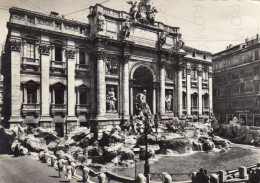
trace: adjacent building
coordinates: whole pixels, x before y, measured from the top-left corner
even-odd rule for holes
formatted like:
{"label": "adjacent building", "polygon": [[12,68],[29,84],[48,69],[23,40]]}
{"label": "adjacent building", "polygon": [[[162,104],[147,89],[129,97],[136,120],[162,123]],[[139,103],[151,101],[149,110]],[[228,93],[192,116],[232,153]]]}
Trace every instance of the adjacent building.
{"label": "adjacent building", "polygon": [[4,98],[5,118],[12,127],[18,124],[34,127],[38,126],[55,129],[60,136],[70,131],[76,126],[90,126],[94,132],[101,132],[105,125],[117,125],[129,123],[138,112],[139,94],[144,94],[152,114],[159,120],[168,120],[175,116],[181,117],[185,116],[194,120],[206,120],[212,111],[212,66],[210,53],[192,48],[184,45],[179,28],[170,26],[154,20],[155,10],[151,6],[150,1],[142,0],[136,9],[132,6],[129,13],[110,9],[99,4],[90,7],[90,13],[88,17],[88,22],[80,22],[67,19],[54,12],[49,15],[13,7],[10,11],[10,20],[7,24],[8,33],[3,61],[5,92]]}
{"label": "adjacent building", "polygon": [[249,125],[260,126],[260,94],[259,89],[260,85],[260,61],[259,57],[260,45],[259,34],[252,38],[247,38],[244,43],[235,46],[229,45],[226,50],[220,52],[213,55],[213,84],[214,112],[215,115],[220,122],[228,122],[236,116],[242,124]]}

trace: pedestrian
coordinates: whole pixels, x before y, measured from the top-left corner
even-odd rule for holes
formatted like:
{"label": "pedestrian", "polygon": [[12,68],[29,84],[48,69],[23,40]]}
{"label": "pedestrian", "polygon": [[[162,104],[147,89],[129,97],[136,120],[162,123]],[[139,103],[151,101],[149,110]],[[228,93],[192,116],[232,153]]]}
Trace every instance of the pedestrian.
{"label": "pedestrian", "polygon": [[250,175],[250,179],[249,177],[250,183],[259,183],[260,181],[259,177],[257,175],[255,170],[252,170],[252,173]]}
{"label": "pedestrian", "polygon": [[202,179],[201,183],[208,183],[209,178],[207,174],[207,170],[205,168],[202,175]]}
{"label": "pedestrian", "polygon": [[66,174],[67,173],[66,177],[69,181],[70,182],[72,178],[72,168],[71,163],[69,160],[68,163],[66,170]]}
{"label": "pedestrian", "polygon": [[84,166],[83,169],[83,183],[87,183],[89,180],[89,168],[86,166]]}
{"label": "pedestrian", "polygon": [[61,173],[63,170],[63,169],[64,163],[63,165],[64,161],[61,157],[60,159],[59,157],[58,164],[59,178],[61,178]]}
{"label": "pedestrian", "polygon": [[75,175],[76,171],[76,162],[74,161],[71,162],[72,170],[72,175]]}
{"label": "pedestrian", "polygon": [[204,171],[201,167],[199,170],[199,172],[197,172],[195,180],[196,180],[196,183],[202,183]]}
{"label": "pedestrian", "polygon": [[15,147],[14,152],[14,156],[17,157],[19,156],[19,151],[20,153],[19,149],[19,145],[17,144]]}

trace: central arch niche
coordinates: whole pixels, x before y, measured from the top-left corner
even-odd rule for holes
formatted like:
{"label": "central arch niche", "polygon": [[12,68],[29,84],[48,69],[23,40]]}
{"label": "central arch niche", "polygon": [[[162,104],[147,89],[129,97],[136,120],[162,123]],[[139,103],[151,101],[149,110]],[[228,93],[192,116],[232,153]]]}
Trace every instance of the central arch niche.
{"label": "central arch niche", "polygon": [[151,72],[148,68],[144,66],[141,66],[135,70],[133,77],[135,83],[138,84],[148,84],[152,83],[153,79],[153,76]]}
{"label": "central arch niche", "polygon": [[135,108],[138,103],[137,104],[136,95],[139,93],[143,92],[143,90],[145,90],[147,91],[146,98],[148,104],[152,112],[153,110],[153,100],[157,98],[152,96],[154,95],[153,88],[153,74],[151,70],[145,66],[140,66],[134,71],[133,78],[133,96],[129,96],[132,97],[133,97],[134,107],[133,105],[134,109],[133,111],[135,115]]}

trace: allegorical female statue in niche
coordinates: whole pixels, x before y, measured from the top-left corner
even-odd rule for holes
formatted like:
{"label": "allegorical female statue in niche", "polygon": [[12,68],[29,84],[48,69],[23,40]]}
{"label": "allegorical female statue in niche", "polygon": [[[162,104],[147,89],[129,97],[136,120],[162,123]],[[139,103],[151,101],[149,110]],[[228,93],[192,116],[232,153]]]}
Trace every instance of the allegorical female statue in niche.
{"label": "allegorical female statue in niche", "polygon": [[115,96],[114,88],[111,88],[109,92],[108,90],[107,97],[108,111],[116,111],[116,102],[117,100]]}
{"label": "allegorical female statue in niche", "polygon": [[171,111],[172,105],[172,100],[173,98],[171,94],[171,91],[169,91],[165,98],[166,106],[166,111],[169,112]]}

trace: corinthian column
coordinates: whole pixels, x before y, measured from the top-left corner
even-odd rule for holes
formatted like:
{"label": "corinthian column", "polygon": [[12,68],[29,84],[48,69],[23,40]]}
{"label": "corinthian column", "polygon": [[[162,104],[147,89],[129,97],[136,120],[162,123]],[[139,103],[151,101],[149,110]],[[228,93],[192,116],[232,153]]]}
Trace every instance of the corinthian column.
{"label": "corinthian column", "polygon": [[105,75],[104,62],[104,58],[105,54],[103,50],[98,50],[97,53],[97,118],[101,118],[105,117],[106,111],[106,92]]}
{"label": "corinthian column", "polygon": [[160,114],[161,116],[165,114],[165,69],[166,61],[161,61],[160,70]]}
{"label": "corinthian column", "polygon": [[177,80],[178,86],[177,85],[178,91],[178,117],[181,117],[183,113],[183,109],[182,94],[182,70],[183,66],[182,59],[183,58],[179,57],[178,70],[178,78],[177,76],[178,82]]}
{"label": "corinthian column", "polygon": [[212,85],[212,72],[207,73],[209,74],[209,107],[210,113],[213,113],[213,100]]}
{"label": "corinthian column", "polygon": [[202,70],[198,70],[197,73],[198,71],[198,99],[199,101],[198,100],[199,108],[199,115],[203,114],[202,113]]}
{"label": "corinthian column", "polygon": [[129,118],[129,66],[128,62],[131,56],[126,54],[125,53],[123,60],[124,58],[123,69],[123,112],[122,110],[123,114],[123,118],[128,120]]}
{"label": "corinthian column", "polygon": [[187,68],[187,85],[186,83],[187,89],[186,88],[187,98],[187,106],[186,104],[187,110],[187,116],[191,116],[191,80],[190,82],[191,75],[190,75],[191,73],[191,69],[189,68]]}

